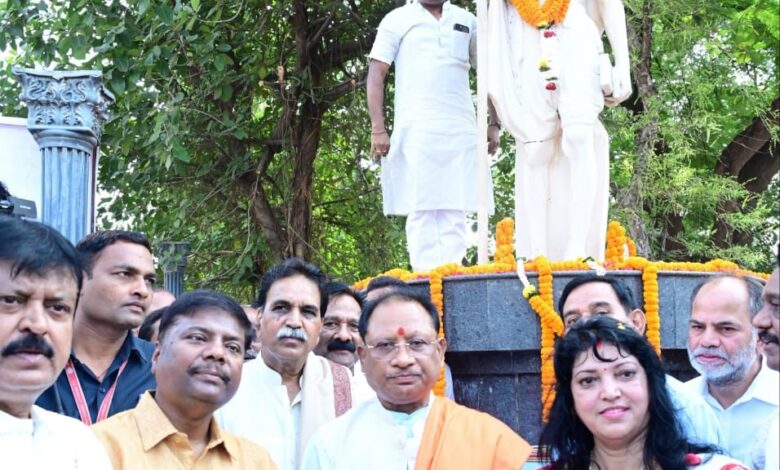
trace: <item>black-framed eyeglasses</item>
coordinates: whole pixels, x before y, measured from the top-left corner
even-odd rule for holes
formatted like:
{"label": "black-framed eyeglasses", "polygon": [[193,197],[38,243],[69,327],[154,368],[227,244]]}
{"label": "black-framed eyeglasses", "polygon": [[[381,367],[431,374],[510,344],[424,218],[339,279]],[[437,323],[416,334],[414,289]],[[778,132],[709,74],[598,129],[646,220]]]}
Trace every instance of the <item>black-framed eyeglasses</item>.
{"label": "black-framed eyeglasses", "polygon": [[401,347],[405,347],[410,355],[417,357],[424,357],[430,355],[433,351],[435,345],[439,342],[438,338],[430,341],[426,341],[421,339],[413,339],[409,341],[396,343],[392,342],[380,342],[374,345],[366,345],[364,346],[372,357],[377,360],[385,360],[396,354]]}

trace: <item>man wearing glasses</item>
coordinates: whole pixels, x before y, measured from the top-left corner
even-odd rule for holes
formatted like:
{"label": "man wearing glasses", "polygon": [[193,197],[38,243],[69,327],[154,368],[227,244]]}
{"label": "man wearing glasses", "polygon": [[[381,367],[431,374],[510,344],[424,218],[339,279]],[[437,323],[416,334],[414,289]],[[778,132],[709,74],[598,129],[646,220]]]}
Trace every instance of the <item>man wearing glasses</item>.
{"label": "man wearing glasses", "polygon": [[446,346],[445,338],[437,338],[439,319],[436,309],[426,297],[411,290],[399,288],[367,304],[361,316],[359,329],[365,345],[358,348],[358,354],[369,384],[378,396],[358,405],[341,417],[323,426],[312,438],[304,454],[302,467],[308,470],[336,468],[345,469],[375,468],[444,469],[520,469],[530,452],[528,444],[503,423],[488,415],[456,404],[448,399],[433,396],[432,391],[442,365]]}

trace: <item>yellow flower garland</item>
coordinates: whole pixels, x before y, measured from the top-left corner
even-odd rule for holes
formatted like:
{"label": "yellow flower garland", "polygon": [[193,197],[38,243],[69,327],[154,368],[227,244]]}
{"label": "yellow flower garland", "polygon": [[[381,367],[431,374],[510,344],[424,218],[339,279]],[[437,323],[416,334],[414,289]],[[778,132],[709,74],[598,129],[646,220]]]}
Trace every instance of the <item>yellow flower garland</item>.
{"label": "yellow flower garland", "polygon": [[564,19],[568,10],[569,4],[569,0],[546,0],[542,6],[537,0],[507,0],[516,10],[521,18],[527,23],[532,26],[541,29],[546,28],[554,24],[560,24]]}
{"label": "yellow flower garland", "polygon": [[[610,270],[635,270],[642,271],[644,308],[647,319],[647,338],[659,355],[661,350],[660,327],[660,312],[658,294],[658,271],[724,272],[739,275],[748,275],[767,280],[770,274],[746,270],[727,260],[717,259],[705,263],[685,262],[652,262],[637,256],[633,240],[625,234],[625,230],[614,220],[611,224],[614,236],[608,238],[608,247],[620,246],[619,252],[613,248],[613,260],[609,264]],[[540,350],[543,417],[546,421],[554,396],[555,379],[552,358],[555,336],[563,333],[563,322],[553,306],[552,289],[553,272],[583,270],[591,269],[582,259],[552,263],[542,256],[524,265],[526,272],[538,272],[539,290],[530,285],[523,289],[523,295],[540,318],[541,340]],[[444,307],[443,300],[443,277],[448,276],[486,274],[515,272],[516,264],[513,254],[514,222],[510,219],[504,219],[496,227],[496,254],[492,264],[464,267],[454,264],[445,265],[428,272],[412,272],[401,269],[393,269],[381,274],[403,280],[428,279],[431,299],[438,311],[440,322],[439,337],[444,337],[443,324]],[[436,395],[443,396],[446,385],[443,366],[433,390]],[[373,277],[368,277],[353,284],[353,289],[360,290],[366,287]],[[627,244],[629,256],[624,256]]]}
{"label": "yellow flower garland", "polygon": [[642,274],[643,285],[644,307],[647,322],[646,335],[648,340],[655,350],[660,357],[661,351],[660,322],[660,308],[658,286],[658,268],[656,263],[647,263]]}

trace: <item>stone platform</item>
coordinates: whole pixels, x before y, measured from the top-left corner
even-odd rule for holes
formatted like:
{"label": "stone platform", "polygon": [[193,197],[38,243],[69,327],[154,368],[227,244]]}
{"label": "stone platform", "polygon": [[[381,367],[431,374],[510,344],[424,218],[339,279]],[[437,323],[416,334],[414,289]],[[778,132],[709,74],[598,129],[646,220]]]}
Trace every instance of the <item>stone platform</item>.
{"label": "stone platform", "polygon": [[[501,419],[532,444],[536,444],[541,430],[540,365],[539,353],[540,341],[539,318],[522,296],[522,285],[514,273],[444,277],[443,288],[445,312],[444,323],[448,347],[446,361],[452,369],[456,401],[467,406],[487,412]],[[658,271],[662,351],[664,362],[671,374],[685,380],[695,375],[688,362],[686,350],[687,330],[692,291],[696,285],[712,273]],[[641,271],[613,271],[608,274],[621,278],[632,291],[639,305],[643,305]],[[559,296],[567,282],[584,271],[553,272],[553,284],[556,309]],[[410,281],[409,284],[427,292],[427,281]],[[534,285],[538,285],[535,273],[529,273],[529,278]]]}

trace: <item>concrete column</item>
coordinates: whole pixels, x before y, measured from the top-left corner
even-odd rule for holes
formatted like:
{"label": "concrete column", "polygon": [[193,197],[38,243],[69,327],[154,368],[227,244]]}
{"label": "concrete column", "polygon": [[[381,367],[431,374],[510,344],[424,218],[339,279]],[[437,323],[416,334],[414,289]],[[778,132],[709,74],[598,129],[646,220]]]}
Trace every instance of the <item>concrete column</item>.
{"label": "concrete column", "polygon": [[183,287],[187,258],[190,248],[190,244],[186,242],[163,242],[159,244],[159,258],[163,268],[164,274],[164,289],[170,292],[177,298],[183,291]]}
{"label": "concrete column", "polygon": [[75,71],[71,72],[35,70],[15,67],[13,71],[22,86],[21,100],[28,106],[28,128],[40,147],[42,162],[42,195],[41,220],[59,231],[75,244],[94,229],[96,174],[102,127],[108,116],[108,108],[114,101],[114,97],[103,85],[101,71]]}

